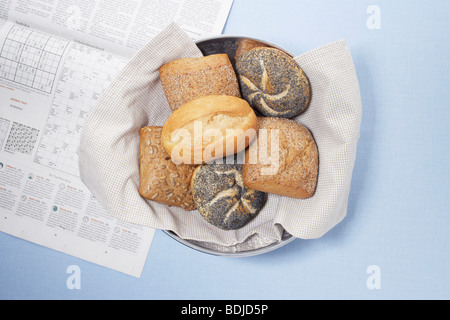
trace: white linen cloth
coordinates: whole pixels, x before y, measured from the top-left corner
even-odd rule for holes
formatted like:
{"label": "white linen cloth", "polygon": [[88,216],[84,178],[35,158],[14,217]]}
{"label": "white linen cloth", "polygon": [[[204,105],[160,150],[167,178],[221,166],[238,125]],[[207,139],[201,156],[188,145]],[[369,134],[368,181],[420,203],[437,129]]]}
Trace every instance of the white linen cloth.
{"label": "white linen cloth", "polygon": [[343,39],[310,51],[295,58],[309,78],[312,88],[312,100],[308,110],[295,119],[310,129],[314,136],[319,150],[319,175],[317,188],[313,197],[301,200],[269,194],[267,202],[256,218],[239,230],[227,231],[216,228],[205,221],[198,211],[186,211],[180,208],[163,205],[142,198],[138,193],[139,179],[139,129],[148,125],[163,125],[171,113],[160,82],[158,70],[161,65],[175,59],[185,57],[199,57],[203,55],[193,41],[174,22],[152,40],[134,56],[104,93],[98,103],[92,110],[83,129],[79,152],[80,178],[110,214],[117,218],[131,223],[174,232],[181,238],[221,251],[242,251],[255,249],[281,241],[284,231],[297,238],[309,239],[321,237],[345,217],[360,127],[362,109],[358,81],[351,55]]}

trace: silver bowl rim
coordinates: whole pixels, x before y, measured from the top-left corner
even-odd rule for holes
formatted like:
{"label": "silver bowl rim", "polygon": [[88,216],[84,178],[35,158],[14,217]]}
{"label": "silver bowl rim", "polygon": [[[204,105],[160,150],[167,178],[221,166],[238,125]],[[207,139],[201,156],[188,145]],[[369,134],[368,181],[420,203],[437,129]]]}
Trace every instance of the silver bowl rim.
{"label": "silver bowl rim", "polygon": [[260,39],[255,37],[247,36],[236,34],[220,34],[222,35],[213,36],[200,39],[196,40],[195,43],[196,44],[203,42],[220,39],[227,38],[235,38],[240,39],[253,40],[281,50],[288,54],[292,57],[294,57],[293,53],[292,53],[283,47],[279,45],[269,41],[263,40]]}
{"label": "silver bowl rim", "polygon": [[295,240],[296,239],[294,236],[290,235],[279,242],[271,244],[267,246],[249,250],[243,251],[229,251],[231,252],[223,251],[218,251],[208,248],[202,246],[188,240],[182,238],[177,235],[173,232],[169,230],[161,230],[165,233],[178,242],[197,251],[211,255],[217,256],[236,257],[248,257],[255,256],[270,252],[282,247]]}

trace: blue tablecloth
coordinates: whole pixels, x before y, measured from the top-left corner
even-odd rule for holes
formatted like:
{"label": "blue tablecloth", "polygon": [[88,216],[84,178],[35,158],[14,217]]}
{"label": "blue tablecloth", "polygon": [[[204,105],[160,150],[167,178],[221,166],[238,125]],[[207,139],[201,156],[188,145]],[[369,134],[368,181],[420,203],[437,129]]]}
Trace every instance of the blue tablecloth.
{"label": "blue tablecloth", "polygon": [[[344,38],[351,50],[360,84],[363,110],[361,132],[346,218],[322,238],[314,240],[296,240],[278,250],[259,256],[237,259],[207,255],[188,248],[173,240],[161,231],[157,231],[141,279],[136,278],[0,233],[0,298],[7,299],[225,299],[450,299],[450,136],[448,126],[450,122],[450,2],[443,0],[352,1],[348,0],[281,0],[235,0],[223,33],[249,36],[273,42],[297,55],[333,41]],[[72,290],[67,286],[68,268],[74,265],[81,269],[81,288]]]}

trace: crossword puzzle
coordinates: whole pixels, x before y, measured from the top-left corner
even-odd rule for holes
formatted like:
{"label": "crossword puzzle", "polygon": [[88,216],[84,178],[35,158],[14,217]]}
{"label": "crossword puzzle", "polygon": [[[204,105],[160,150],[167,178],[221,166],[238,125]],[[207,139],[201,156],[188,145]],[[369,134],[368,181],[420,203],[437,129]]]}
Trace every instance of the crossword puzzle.
{"label": "crossword puzzle", "polygon": [[79,176],[78,159],[77,153],[82,130],[92,107],[97,103],[98,99],[114,78],[128,61],[122,58],[75,43],[71,45],[65,57],[64,63],[61,69],[59,78],[56,84],[55,92],[44,130],[34,158],[34,162],[75,176]]}
{"label": "crossword puzzle", "polygon": [[0,78],[4,78],[47,93],[51,93],[58,67],[65,49],[69,42],[27,28],[15,25],[9,32],[1,49],[0,56]]}

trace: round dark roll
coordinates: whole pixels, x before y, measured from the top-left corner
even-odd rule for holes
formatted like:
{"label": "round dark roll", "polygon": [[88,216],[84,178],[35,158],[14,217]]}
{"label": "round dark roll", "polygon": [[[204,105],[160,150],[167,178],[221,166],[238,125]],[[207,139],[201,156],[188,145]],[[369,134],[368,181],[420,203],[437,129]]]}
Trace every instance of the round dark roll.
{"label": "round dark roll", "polygon": [[257,215],[265,200],[265,193],[245,187],[243,183],[242,169],[242,165],[238,164],[222,164],[214,163],[212,164],[207,164],[197,167],[193,174],[191,186],[195,203],[200,214],[211,224],[222,229],[227,230],[238,229],[242,227]]}
{"label": "round dark roll", "polygon": [[311,98],[311,88],[310,83],[306,75],[295,60],[283,52],[277,49],[265,47],[250,50],[241,55],[236,62],[236,69],[243,97],[255,109],[265,116],[288,118],[292,118],[303,112],[308,108]]}

